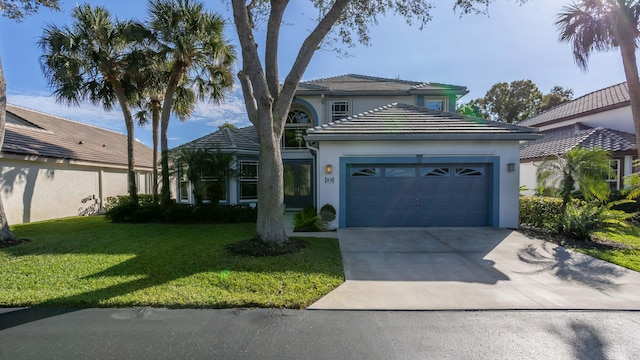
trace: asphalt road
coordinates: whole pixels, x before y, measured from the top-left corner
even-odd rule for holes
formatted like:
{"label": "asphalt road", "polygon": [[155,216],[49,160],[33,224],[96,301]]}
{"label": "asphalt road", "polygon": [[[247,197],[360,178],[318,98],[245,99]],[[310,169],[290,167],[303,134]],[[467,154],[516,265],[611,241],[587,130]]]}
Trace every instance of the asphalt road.
{"label": "asphalt road", "polygon": [[138,309],[0,309],[0,359],[329,359],[637,359],[640,355],[640,312],[503,311],[447,311],[425,312],[373,311],[305,311],[270,309],[243,310],[175,310],[142,308]]}

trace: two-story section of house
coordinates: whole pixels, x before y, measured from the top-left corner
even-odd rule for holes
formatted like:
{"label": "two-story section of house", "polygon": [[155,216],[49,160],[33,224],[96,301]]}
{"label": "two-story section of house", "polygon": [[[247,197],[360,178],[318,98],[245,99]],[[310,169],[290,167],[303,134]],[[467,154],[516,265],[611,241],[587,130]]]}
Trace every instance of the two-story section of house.
{"label": "two-story section of house", "polygon": [[[518,221],[518,161],[519,141],[537,138],[536,130],[455,114],[456,100],[468,93],[466,87],[460,86],[349,74],[300,83],[287,118],[281,144],[284,169],[285,208],[292,209],[330,204],[339,212],[335,227],[360,226],[487,226],[514,227]],[[258,202],[256,191],[259,144],[253,128],[234,129],[226,128],[181,146],[215,148],[236,153],[237,176],[227,182],[224,202],[234,204]],[[190,184],[182,177],[178,189],[178,200],[193,203]]]}

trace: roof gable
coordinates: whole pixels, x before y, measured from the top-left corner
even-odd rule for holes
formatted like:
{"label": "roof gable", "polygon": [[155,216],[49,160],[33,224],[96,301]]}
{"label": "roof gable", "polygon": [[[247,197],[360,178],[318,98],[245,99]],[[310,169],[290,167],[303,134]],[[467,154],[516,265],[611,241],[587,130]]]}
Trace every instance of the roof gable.
{"label": "roof gable", "polygon": [[243,128],[237,129],[224,128],[174,148],[172,151],[182,148],[197,148],[218,149],[233,152],[240,152],[244,151],[249,152],[259,152],[259,140],[257,132],[253,126]]}
{"label": "roof gable", "polygon": [[[58,159],[84,161],[122,166],[127,166],[127,137],[123,134],[78,122],[9,104],[6,105],[7,121],[5,131],[5,139],[1,153],[22,156],[40,156]],[[137,142],[134,145],[136,167],[153,167],[153,151],[149,147]]]}
{"label": "roof gable", "polygon": [[537,130],[520,126],[492,121],[451,113],[432,110],[422,107],[411,105],[395,103],[320,126],[308,130],[305,138],[309,140],[341,140],[355,138],[359,138],[363,140],[395,140],[399,138],[457,140],[486,139],[533,139],[537,137]]}
{"label": "roof gable", "polygon": [[627,83],[625,82],[590,93],[568,102],[561,104],[538,115],[534,116],[519,123],[524,126],[541,126],[588,115],[630,105],[629,104],[629,93]]}
{"label": "roof gable", "polygon": [[454,95],[461,96],[468,93],[467,88],[463,86],[411,81],[385,78],[353,74],[344,75],[301,82],[298,87],[297,92],[298,95],[319,93],[322,94],[343,94],[366,93],[415,94],[431,94],[436,93],[444,95]]}

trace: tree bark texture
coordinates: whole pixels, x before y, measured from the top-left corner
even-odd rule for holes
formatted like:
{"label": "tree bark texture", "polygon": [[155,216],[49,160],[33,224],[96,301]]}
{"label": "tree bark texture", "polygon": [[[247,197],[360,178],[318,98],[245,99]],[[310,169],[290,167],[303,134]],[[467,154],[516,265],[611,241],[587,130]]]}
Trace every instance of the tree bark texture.
{"label": "tree bark texture", "polygon": [[152,100],[152,120],[153,154],[153,163],[152,186],[152,194],[154,203],[157,203],[159,200],[158,187],[158,139],[159,133],[160,111],[160,104],[159,100]]}
{"label": "tree bark texture", "polygon": [[638,156],[640,159],[640,80],[638,77],[638,71],[635,52],[636,50],[635,38],[624,39],[620,43],[620,49],[622,57],[624,70],[628,86],[630,99],[630,103],[635,132],[637,151]]}
{"label": "tree bark texture", "polygon": [[[4,77],[2,65],[0,59],[0,151],[1,151],[4,141],[6,118],[6,81]],[[0,198],[0,242],[11,241],[17,240],[17,238],[12,232],[9,228],[7,219],[1,197]]]}
{"label": "tree bark texture", "polygon": [[134,148],[135,140],[135,126],[134,122],[122,84],[118,81],[112,81],[111,83],[114,89],[123,113],[126,126],[127,134],[128,167],[128,190],[130,199],[134,204],[138,205],[138,197],[136,180]]}
{"label": "tree bark texture", "polygon": [[281,244],[288,240],[282,221],[284,207],[283,168],[280,144],[286,118],[299,83],[316,50],[351,0],[337,0],[304,41],[281,88],[279,83],[278,56],[279,33],[283,14],[289,2],[288,0],[275,0],[271,2],[271,11],[267,27],[267,40],[265,48],[265,68],[263,68],[255,41],[251,14],[252,4],[246,5],[245,0],[232,0],[234,21],[241,47],[242,61],[242,69],[238,75],[242,87],[245,104],[249,118],[258,131],[260,142],[260,149],[258,175],[258,216],[256,226],[256,237],[266,242]]}

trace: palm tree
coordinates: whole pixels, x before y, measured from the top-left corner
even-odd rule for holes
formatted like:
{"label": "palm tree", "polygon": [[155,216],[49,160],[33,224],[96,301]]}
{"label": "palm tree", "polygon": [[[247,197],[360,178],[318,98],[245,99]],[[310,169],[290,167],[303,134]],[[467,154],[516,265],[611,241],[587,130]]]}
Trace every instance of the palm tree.
{"label": "palm tree", "polygon": [[586,200],[590,200],[595,198],[601,200],[605,200],[609,197],[610,190],[606,180],[612,173],[610,165],[609,152],[601,149],[586,149],[577,147],[573,149],[561,156],[553,156],[543,161],[541,165],[538,167],[536,175],[538,184],[543,187],[551,186],[555,186],[559,187],[559,192],[563,200],[563,208],[571,201],[573,192],[576,190],[576,185]]}
{"label": "palm tree", "polygon": [[75,8],[72,15],[74,22],[72,26],[60,28],[54,25],[48,25],[39,41],[39,45],[43,52],[40,59],[43,71],[57,101],[71,105],[79,105],[81,101],[87,100],[96,105],[100,105],[106,110],[111,110],[117,101],[123,113],[127,131],[128,171],[128,193],[133,203],[137,204],[137,190],[135,178],[134,143],[134,122],[130,107],[134,97],[138,92],[134,79],[137,70],[142,67],[147,58],[143,53],[144,40],[148,35],[143,25],[138,22],[113,20],[106,8],[83,5]]}
{"label": "palm tree", "polygon": [[[582,0],[563,8],[563,12],[558,14],[556,25],[560,32],[560,41],[571,43],[573,47],[573,55],[579,67],[586,71],[588,59],[593,51],[608,51],[616,48],[620,49],[626,78],[629,90],[630,102],[636,137],[636,143],[640,145],[640,83],[635,53],[640,32],[638,28],[640,21],[640,0]],[[640,147],[638,147],[638,154],[640,157]]]}
{"label": "palm tree", "polygon": [[[163,98],[160,124],[162,176],[162,191],[161,200],[165,205],[170,202],[168,151],[167,131],[171,113],[176,112],[174,100],[186,97],[176,96],[177,92],[188,90],[187,83],[192,85],[198,99],[203,101],[206,97],[217,104],[224,99],[224,91],[233,85],[232,66],[236,58],[234,49],[223,35],[223,30],[225,23],[219,15],[204,11],[204,6],[201,2],[185,0],[156,0],[150,2],[149,9],[150,16],[149,25],[154,34],[159,53],[169,65],[170,71]],[[180,106],[189,106],[186,102]]]}
{"label": "palm tree", "polygon": [[[229,153],[224,153],[218,148],[214,153],[207,149],[185,147],[177,150],[173,157],[174,172],[183,173],[193,186],[193,192],[196,203],[199,207],[203,205],[204,196],[208,195],[212,205],[216,205],[223,194],[224,186],[225,181],[231,173],[234,156]],[[213,182],[203,180],[203,176],[213,180]]]}

